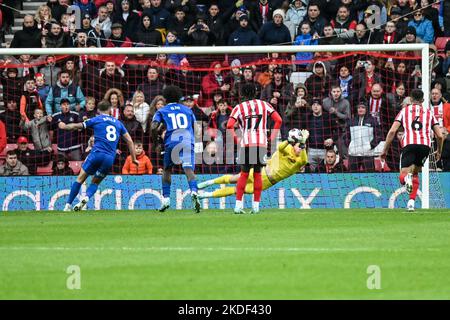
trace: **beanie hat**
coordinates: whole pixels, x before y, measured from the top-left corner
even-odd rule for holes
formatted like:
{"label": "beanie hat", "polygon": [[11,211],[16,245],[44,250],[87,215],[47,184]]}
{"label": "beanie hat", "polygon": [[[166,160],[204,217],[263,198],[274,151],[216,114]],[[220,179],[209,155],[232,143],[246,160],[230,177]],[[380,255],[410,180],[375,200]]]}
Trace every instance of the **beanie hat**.
{"label": "beanie hat", "polygon": [[284,10],[280,9],[275,9],[277,10],[274,10],[272,17],[275,17],[277,15],[281,15],[281,16],[283,19],[283,21],[285,17],[285,13]]}

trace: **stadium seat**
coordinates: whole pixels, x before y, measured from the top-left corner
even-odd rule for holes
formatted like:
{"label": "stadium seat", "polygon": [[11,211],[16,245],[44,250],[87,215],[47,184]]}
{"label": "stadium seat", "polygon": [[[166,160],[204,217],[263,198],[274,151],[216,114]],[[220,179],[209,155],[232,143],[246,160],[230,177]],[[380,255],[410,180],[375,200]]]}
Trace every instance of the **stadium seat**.
{"label": "stadium seat", "polygon": [[437,46],[438,53],[444,53],[446,44],[450,39],[450,37],[438,37],[435,42],[436,48]]}
{"label": "stadium seat", "polygon": [[78,175],[81,169],[81,164],[82,166],[83,161],[69,161],[69,167],[73,170],[76,175]]}
{"label": "stadium seat", "polygon": [[388,167],[387,163],[384,163],[384,167],[382,166],[381,159],[379,158],[375,158],[374,165],[375,163],[375,171],[378,172],[389,172],[392,170]]}
{"label": "stadium seat", "polygon": [[53,161],[50,161],[48,165],[46,166],[37,167],[36,173],[38,174],[36,175],[51,175],[53,172],[52,168],[53,166]]}
{"label": "stadium seat", "polygon": [[292,72],[290,76],[290,81],[294,86],[295,87],[300,83],[304,84],[306,80],[312,73],[313,72]]}

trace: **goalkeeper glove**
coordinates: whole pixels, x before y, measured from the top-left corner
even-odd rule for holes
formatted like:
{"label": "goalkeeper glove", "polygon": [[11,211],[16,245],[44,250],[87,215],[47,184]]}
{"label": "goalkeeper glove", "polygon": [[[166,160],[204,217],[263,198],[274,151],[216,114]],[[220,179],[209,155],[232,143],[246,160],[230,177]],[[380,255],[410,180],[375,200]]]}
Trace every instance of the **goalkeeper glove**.
{"label": "goalkeeper glove", "polygon": [[301,135],[298,140],[301,144],[305,144],[309,136],[309,131],[305,129],[301,130],[300,131]]}

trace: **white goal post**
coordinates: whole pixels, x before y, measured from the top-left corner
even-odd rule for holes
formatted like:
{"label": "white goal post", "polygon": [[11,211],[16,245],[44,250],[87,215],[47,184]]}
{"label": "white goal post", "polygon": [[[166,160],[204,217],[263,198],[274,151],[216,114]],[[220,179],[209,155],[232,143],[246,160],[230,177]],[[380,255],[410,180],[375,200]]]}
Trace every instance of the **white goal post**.
{"label": "white goal post", "polygon": [[[235,46],[231,47],[226,46],[206,47],[142,47],[120,48],[30,48],[26,49],[22,48],[0,48],[0,56],[20,55],[24,54],[35,55],[103,55],[144,54],[148,55],[165,54],[189,54],[193,55],[218,54],[286,53],[313,52],[340,52],[344,53],[355,52],[376,52],[421,51],[421,61],[422,89],[424,93],[425,106],[429,104],[430,88],[430,63],[429,59],[430,53],[429,44],[418,43],[416,44],[390,44],[350,45],[296,46],[245,46],[239,47]],[[430,178],[429,161],[427,161],[422,172],[422,208],[426,209],[430,208]]]}

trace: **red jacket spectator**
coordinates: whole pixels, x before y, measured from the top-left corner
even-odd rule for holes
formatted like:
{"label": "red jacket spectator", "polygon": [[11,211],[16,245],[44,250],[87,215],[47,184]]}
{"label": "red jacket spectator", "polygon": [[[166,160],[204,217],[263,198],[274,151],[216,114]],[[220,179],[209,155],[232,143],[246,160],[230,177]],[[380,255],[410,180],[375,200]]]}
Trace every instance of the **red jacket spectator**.
{"label": "red jacket spectator", "polygon": [[[219,107],[220,108],[211,113],[210,118],[210,120],[208,124],[208,134],[212,137],[210,138],[216,139],[219,131],[223,132],[222,133],[223,138],[225,138],[226,127],[227,121],[231,112],[234,109],[230,106],[227,106],[227,104],[223,102],[218,102]],[[220,109],[222,108],[221,105],[225,108],[225,113],[222,113]],[[223,116],[223,120],[221,122],[221,116]],[[221,124],[224,123],[224,125]]]}
{"label": "red jacket spectator", "polygon": [[211,62],[210,69],[214,70],[203,77],[202,82],[203,101],[202,106],[209,106],[213,104],[213,96],[216,91],[220,90],[224,93],[229,92],[231,88],[231,84],[225,82],[225,77],[222,73],[222,64],[218,61]]}
{"label": "red jacket spectator", "polygon": [[5,148],[7,143],[6,128],[4,123],[0,119],[0,154]]}

